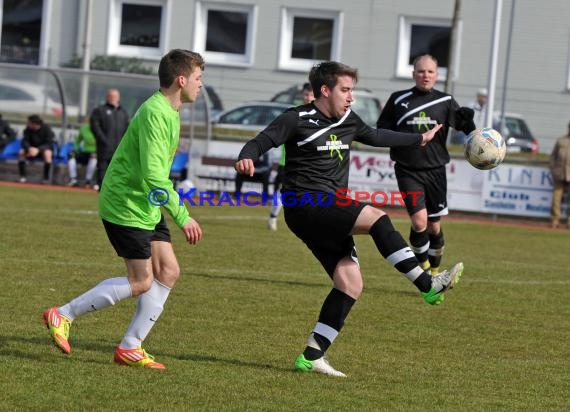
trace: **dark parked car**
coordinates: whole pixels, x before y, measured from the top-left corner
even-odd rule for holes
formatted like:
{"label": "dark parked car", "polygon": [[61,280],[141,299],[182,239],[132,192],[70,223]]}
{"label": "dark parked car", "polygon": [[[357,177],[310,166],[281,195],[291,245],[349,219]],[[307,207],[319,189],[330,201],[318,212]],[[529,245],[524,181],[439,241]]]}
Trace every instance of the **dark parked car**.
{"label": "dark parked car", "polygon": [[200,93],[196,102],[192,105],[185,104],[183,105],[180,113],[182,122],[186,123],[191,121],[198,122],[203,122],[205,119],[205,105],[207,101],[210,113],[210,121],[215,121],[223,111],[223,103],[213,87],[209,86],[204,86],[205,92]]}
{"label": "dark parked car", "polygon": [[213,122],[212,134],[215,139],[248,139],[253,137],[278,116],[291,106],[285,103],[261,101],[251,101],[243,104],[220,114],[217,120]]}
{"label": "dark parked car", "polygon": [[[534,137],[522,115],[513,113],[505,113],[504,120],[500,131],[499,128],[499,115],[497,112],[493,127],[500,132],[505,140],[507,147],[507,152],[517,152],[538,153],[539,149],[539,144],[536,138]],[[450,144],[464,144],[467,137],[464,133],[455,131],[450,140]]]}
{"label": "dark parked car", "polygon": [[[362,120],[374,128],[380,114],[381,106],[380,100],[375,97],[369,90],[363,89],[356,89],[353,91],[354,101],[352,104],[352,110],[358,114]],[[302,92],[302,85],[295,85],[274,95],[271,100],[272,101],[287,103],[292,106],[296,106],[303,103]]]}

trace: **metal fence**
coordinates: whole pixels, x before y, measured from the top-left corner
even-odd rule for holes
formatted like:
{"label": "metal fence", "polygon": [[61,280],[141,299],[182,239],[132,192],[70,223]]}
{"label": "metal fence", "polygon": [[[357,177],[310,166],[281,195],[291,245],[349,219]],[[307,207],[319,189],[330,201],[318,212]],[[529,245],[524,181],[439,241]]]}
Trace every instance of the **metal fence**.
{"label": "metal fence", "polygon": [[[121,94],[121,104],[132,117],[138,108],[159,86],[157,76],[152,76],[114,72],[86,71],[77,69],[49,68],[18,64],[0,63],[0,114],[14,125],[24,125],[28,116],[32,114],[38,114],[51,126],[58,131],[58,143],[62,144],[72,139],[75,131],[81,124],[86,123],[90,112],[97,106],[105,102],[106,93],[109,88],[117,88]],[[210,106],[206,88],[203,88],[198,101],[191,105],[185,104],[181,110],[181,120],[182,124],[181,137],[191,139],[195,138],[210,139]]]}

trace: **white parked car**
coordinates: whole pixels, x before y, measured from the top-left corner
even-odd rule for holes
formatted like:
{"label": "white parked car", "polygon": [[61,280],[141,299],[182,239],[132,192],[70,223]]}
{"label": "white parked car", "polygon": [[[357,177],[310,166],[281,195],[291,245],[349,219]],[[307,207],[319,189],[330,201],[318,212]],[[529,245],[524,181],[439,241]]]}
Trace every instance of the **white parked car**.
{"label": "white parked car", "polygon": [[[12,80],[3,78],[5,79],[0,79],[0,113],[4,113],[8,112],[15,113],[22,113],[28,115],[34,114],[43,115],[61,116],[63,113],[63,106],[61,101],[57,101],[49,94],[47,89],[41,85],[30,82]],[[79,111],[77,106],[66,106],[66,114],[69,116],[77,116]]]}

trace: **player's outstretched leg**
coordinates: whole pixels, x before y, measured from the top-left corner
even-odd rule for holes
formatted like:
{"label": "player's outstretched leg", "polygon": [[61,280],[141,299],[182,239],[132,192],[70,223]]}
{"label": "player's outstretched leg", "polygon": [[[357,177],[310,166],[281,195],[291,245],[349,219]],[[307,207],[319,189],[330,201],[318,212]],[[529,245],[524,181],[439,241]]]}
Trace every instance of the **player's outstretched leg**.
{"label": "player's outstretched leg", "polygon": [[427,292],[422,292],[421,294],[425,301],[432,305],[437,305],[444,301],[445,298],[444,293],[457,284],[462,274],[464,267],[463,263],[459,262],[452,267],[451,269],[442,271],[441,273],[432,277],[432,284],[431,289]]}
{"label": "player's outstretched leg", "polygon": [[463,263],[456,264],[452,269],[442,272],[433,277],[420,267],[419,263],[414,253],[408,246],[398,231],[396,231],[387,215],[382,215],[372,226],[369,231],[378,249],[384,258],[414,284],[419,290],[424,300],[428,303],[433,305],[440,304],[444,299],[443,294],[450,288],[456,284],[463,271]]}
{"label": "player's outstretched leg", "polygon": [[60,315],[57,307],[53,307],[43,312],[43,319],[44,323],[48,329],[54,344],[64,353],[69,354],[71,349],[68,340],[71,321],[64,316]]}

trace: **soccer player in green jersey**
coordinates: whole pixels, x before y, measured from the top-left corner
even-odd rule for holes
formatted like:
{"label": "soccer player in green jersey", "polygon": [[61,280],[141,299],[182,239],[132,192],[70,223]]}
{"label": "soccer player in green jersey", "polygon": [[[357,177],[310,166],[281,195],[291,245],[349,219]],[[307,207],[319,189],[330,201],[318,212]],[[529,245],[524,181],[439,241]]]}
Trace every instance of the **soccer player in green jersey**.
{"label": "soccer player in green jersey", "polygon": [[198,223],[190,216],[185,206],[179,203],[179,197],[169,178],[170,168],[179,142],[180,122],[179,113],[182,103],[195,101],[201,89],[204,60],[199,54],[187,50],[173,49],[162,58],[159,65],[160,88],[142,104],[133,118],[110,163],[99,198],[100,215],[110,241],[119,256],[123,257],[127,270],[127,276],[106,279],[91,289],[62,306],[49,308],[43,315],[44,321],[56,346],[68,354],[71,349],[68,341],[70,325],[78,317],[86,313],[103,309],[127,298],[137,296],[137,307],[131,322],[122,340],[115,350],[114,359],[117,364],[149,368],[164,369],[164,365],[155,361],[142,347],[142,343],[160,315],[171,290],[180,274],[180,268],[171,243],[170,234],[160,208],[164,207],[184,234],[188,243],[195,246],[202,238],[202,231]]}

